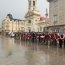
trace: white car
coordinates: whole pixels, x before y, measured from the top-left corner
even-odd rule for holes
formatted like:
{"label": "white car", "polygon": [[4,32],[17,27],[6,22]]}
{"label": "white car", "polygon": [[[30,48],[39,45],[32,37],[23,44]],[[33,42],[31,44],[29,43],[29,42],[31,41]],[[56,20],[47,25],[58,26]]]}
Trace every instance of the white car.
{"label": "white car", "polygon": [[11,37],[14,37],[15,35],[12,31],[10,34]]}

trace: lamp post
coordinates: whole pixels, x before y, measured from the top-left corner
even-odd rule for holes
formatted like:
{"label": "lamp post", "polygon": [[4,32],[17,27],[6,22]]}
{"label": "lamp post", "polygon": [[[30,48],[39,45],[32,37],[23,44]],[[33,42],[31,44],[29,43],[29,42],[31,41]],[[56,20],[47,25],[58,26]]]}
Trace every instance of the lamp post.
{"label": "lamp post", "polygon": [[13,31],[13,20],[12,22],[12,33]]}
{"label": "lamp post", "polygon": [[19,19],[18,22],[18,34],[20,30],[19,29]]}
{"label": "lamp post", "polygon": [[46,7],[46,12],[45,16],[46,16],[45,22],[46,28],[46,32],[48,33],[47,27],[47,23],[48,11]]}

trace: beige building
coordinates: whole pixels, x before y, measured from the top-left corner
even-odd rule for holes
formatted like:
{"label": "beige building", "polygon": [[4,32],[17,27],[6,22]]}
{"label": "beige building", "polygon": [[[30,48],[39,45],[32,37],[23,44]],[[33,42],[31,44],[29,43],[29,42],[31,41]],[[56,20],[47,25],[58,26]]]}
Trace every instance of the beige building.
{"label": "beige building", "polygon": [[29,5],[28,6],[28,11],[25,15],[25,20],[14,19],[11,14],[8,14],[4,20],[3,19],[2,27],[4,32],[43,32],[44,31],[44,27],[47,26],[47,23],[45,22],[46,18],[44,18],[41,20],[40,12],[39,11],[36,6],[36,1],[38,0],[28,0]]}
{"label": "beige building", "polygon": [[65,28],[65,0],[47,0],[49,3],[49,13],[50,21],[51,25],[48,27],[50,31],[55,32],[59,32],[63,33]]}
{"label": "beige building", "polygon": [[38,32],[45,32],[45,27],[46,27],[50,24],[48,22],[49,18],[44,17],[40,17],[40,22],[37,23],[38,27]]}
{"label": "beige building", "polygon": [[14,19],[11,14],[8,14],[2,22],[2,26],[3,32],[24,32],[24,28],[25,20]]}

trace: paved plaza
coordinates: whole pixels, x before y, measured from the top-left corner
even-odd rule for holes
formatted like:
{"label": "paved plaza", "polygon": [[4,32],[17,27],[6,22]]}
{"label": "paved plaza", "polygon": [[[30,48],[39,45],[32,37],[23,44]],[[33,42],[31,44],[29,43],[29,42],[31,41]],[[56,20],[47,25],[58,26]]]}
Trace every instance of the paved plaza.
{"label": "paved plaza", "polygon": [[0,36],[0,65],[65,65],[65,49],[54,47],[49,47],[45,45],[41,45],[40,43],[35,43],[22,41],[20,40],[16,40],[13,38],[8,37],[4,36]]}

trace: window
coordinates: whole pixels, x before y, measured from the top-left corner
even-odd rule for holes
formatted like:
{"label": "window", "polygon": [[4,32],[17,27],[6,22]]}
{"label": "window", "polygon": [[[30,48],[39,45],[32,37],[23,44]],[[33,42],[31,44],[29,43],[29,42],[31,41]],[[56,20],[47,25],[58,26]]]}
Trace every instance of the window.
{"label": "window", "polygon": [[28,27],[28,32],[31,32],[31,27]]}
{"label": "window", "polygon": [[53,21],[55,25],[58,21],[58,16],[56,15],[54,15],[53,20]]}
{"label": "window", "polygon": [[57,2],[59,0],[54,0],[54,2]]}
{"label": "window", "polygon": [[29,1],[29,6],[31,6],[31,1]]}
{"label": "window", "polygon": [[35,1],[33,1],[33,6],[35,6]]}
{"label": "window", "polygon": [[36,19],[35,21],[37,21]]}
{"label": "window", "polygon": [[28,23],[31,23],[31,20],[29,20]]}
{"label": "window", "polygon": [[40,25],[40,31],[42,31],[42,27]]}
{"label": "window", "polygon": [[59,28],[56,28],[54,32],[58,32],[57,33],[59,32]]}

